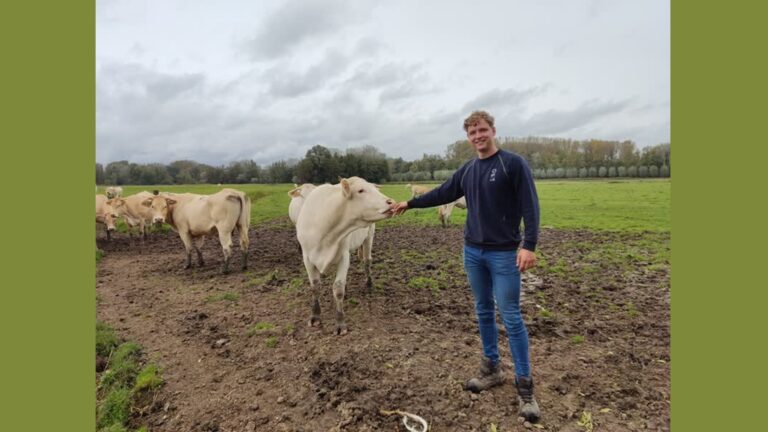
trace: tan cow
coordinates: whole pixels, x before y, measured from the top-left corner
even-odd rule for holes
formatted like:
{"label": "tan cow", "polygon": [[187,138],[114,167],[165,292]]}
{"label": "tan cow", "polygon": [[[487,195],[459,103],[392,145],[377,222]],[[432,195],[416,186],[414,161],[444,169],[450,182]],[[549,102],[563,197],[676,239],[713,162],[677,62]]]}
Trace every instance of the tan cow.
{"label": "tan cow", "polygon": [[129,234],[132,239],[133,233],[133,228],[138,226],[142,240],[146,239],[148,229],[152,222],[152,210],[142,203],[154,195],[146,190],[124,198],[125,204],[119,213],[124,220],[129,229]]}
{"label": "tan cow", "polygon": [[333,293],[336,306],[336,334],[343,334],[347,332],[343,307],[347,273],[349,268],[351,233],[363,229],[369,229],[373,223],[391,216],[390,206],[394,201],[382,194],[376,186],[358,177],[350,177],[335,185],[325,184],[318,187],[307,197],[299,214],[296,226],[298,239],[301,245],[304,263],[308,275],[312,293],[311,313],[309,325],[314,326],[320,325],[320,306],[318,298],[322,274],[326,274],[332,267],[336,266],[336,275],[333,287]]}
{"label": "tan cow", "polygon": [[454,206],[462,209],[466,209],[466,201],[465,197],[462,197],[457,200],[451,203],[443,205],[438,207],[438,215],[440,220],[443,227],[446,227],[450,224],[449,219],[452,213]]}
{"label": "tan cow", "polygon": [[143,205],[151,209],[153,223],[167,223],[178,232],[185,247],[187,255],[185,268],[191,268],[191,255],[193,247],[197,253],[199,267],[205,264],[200,250],[206,235],[212,234],[213,230],[217,230],[224,257],[223,272],[228,274],[231,255],[233,229],[238,228],[240,245],[242,253],[242,269],[247,268],[247,256],[249,245],[248,230],[250,222],[250,200],[244,192],[226,188],[211,195],[204,195],[188,193],[178,194],[159,194],[143,200]]}
{"label": "tan cow", "polygon": [[95,219],[96,223],[105,225],[105,229],[107,234],[107,239],[111,241],[111,233],[116,229],[115,224],[120,212],[124,206],[125,202],[122,198],[108,199],[105,195],[97,194],[95,196]]}
{"label": "tan cow", "polygon": [[106,196],[110,199],[120,197],[122,197],[123,190],[122,187],[116,186],[111,186],[106,188],[105,192]]}
{"label": "tan cow", "polygon": [[422,195],[430,191],[432,189],[426,186],[418,185],[407,184],[405,187],[410,189],[412,194],[411,197],[412,198]]}

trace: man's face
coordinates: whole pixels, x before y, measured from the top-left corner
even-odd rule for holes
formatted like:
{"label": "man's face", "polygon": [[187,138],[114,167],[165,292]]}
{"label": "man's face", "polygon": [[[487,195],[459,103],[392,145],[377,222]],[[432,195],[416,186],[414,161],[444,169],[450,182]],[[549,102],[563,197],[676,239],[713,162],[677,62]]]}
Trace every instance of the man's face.
{"label": "man's face", "polygon": [[485,120],[481,119],[479,121],[467,129],[467,137],[473,147],[478,152],[483,153],[492,149],[494,137],[495,139],[495,128],[491,127]]}

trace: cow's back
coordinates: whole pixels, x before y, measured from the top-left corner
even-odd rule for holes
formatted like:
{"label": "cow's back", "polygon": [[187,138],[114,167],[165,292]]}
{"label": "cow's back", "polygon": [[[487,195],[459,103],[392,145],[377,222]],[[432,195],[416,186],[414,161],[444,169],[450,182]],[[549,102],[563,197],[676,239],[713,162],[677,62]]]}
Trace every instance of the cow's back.
{"label": "cow's back", "polygon": [[230,230],[234,228],[248,199],[243,192],[232,189],[224,189],[212,195],[204,195],[187,193],[183,194],[175,194],[170,197],[178,202],[173,207],[172,222],[177,228],[187,230],[194,236],[208,234],[215,227],[222,229]]}
{"label": "cow's back", "polygon": [[123,212],[124,219],[134,225],[140,222],[140,218],[148,222],[151,218],[151,210],[146,206],[141,203],[154,196],[152,193],[146,191],[142,191],[124,198],[125,202],[125,208]]}

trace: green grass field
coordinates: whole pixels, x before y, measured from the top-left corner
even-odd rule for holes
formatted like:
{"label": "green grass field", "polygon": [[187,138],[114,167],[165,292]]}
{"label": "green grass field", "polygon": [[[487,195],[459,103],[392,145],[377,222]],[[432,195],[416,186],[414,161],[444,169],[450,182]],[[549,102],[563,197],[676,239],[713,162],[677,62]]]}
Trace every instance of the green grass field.
{"label": "green grass field", "polygon": [[[537,180],[541,212],[541,226],[565,229],[584,229],[618,231],[651,231],[670,232],[671,179],[631,180],[613,180]],[[286,215],[290,199],[286,193],[294,186],[290,184],[267,185],[253,184],[237,185],[123,186],[125,196],[144,190],[151,191],[155,189],[172,192],[214,193],[225,186],[245,191],[252,200],[252,210],[251,223],[255,224]],[[395,219],[380,222],[380,226],[404,223],[439,225],[436,209],[414,209]],[[382,192],[395,200],[407,200],[411,193],[404,184],[388,184],[381,187]],[[454,209],[451,219],[451,224],[463,224],[466,216],[466,210]],[[98,188],[102,194],[104,188]],[[437,186],[433,183],[427,186]]]}

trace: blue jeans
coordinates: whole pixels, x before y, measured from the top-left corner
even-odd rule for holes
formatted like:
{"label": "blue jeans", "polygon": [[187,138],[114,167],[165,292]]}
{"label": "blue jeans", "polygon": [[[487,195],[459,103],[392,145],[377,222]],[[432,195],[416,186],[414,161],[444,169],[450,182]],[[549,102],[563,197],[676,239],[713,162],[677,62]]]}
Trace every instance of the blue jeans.
{"label": "blue jeans", "polygon": [[504,325],[507,331],[511,353],[515,364],[515,373],[517,377],[530,377],[529,344],[528,334],[520,310],[520,298],[521,278],[516,262],[517,251],[496,251],[479,249],[464,245],[464,264],[475,300],[475,305],[484,354],[494,364],[499,363],[498,336],[495,314],[497,304]]}

